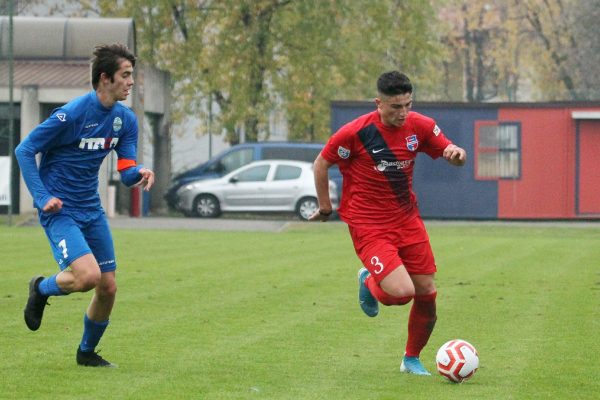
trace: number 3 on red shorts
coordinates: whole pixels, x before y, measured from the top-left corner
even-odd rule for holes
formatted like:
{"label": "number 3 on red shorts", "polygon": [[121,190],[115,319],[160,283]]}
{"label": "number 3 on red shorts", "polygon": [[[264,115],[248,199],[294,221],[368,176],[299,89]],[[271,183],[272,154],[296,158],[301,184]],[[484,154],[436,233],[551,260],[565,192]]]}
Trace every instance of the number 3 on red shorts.
{"label": "number 3 on red shorts", "polygon": [[376,255],[371,258],[371,264],[375,267],[377,268],[372,271],[376,274],[380,274],[384,269],[384,266]]}

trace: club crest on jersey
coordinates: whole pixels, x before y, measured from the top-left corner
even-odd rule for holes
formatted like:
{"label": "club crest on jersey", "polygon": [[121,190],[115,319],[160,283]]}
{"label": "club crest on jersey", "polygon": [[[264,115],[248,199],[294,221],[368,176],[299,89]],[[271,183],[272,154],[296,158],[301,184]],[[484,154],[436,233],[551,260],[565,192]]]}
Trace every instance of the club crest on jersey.
{"label": "club crest on jersey", "polygon": [[341,146],[339,146],[337,152],[341,159],[347,159],[350,155],[350,150],[345,148]]}
{"label": "club crest on jersey", "polygon": [[115,117],[115,119],[113,121],[113,130],[114,132],[118,132],[122,127],[122,121],[120,117]]}
{"label": "club crest on jersey", "polygon": [[407,137],[406,138],[407,146],[408,150],[413,151],[415,151],[417,148],[419,143],[416,135],[412,135]]}
{"label": "club crest on jersey", "polygon": [[441,131],[442,130],[438,127],[437,123],[434,127],[433,132],[436,135],[434,136],[438,136]]}
{"label": "club crest on jersey", "polygon": [[64,113],[57,113],[56,116],[61,122],[65,122],[66,120],[66,114]]}

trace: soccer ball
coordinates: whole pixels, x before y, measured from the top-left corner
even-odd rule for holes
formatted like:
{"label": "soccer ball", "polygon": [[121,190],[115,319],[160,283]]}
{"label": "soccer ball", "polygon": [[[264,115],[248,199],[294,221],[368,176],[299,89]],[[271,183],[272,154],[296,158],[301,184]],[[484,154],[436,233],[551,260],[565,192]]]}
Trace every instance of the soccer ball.
{"label": "soccer ball", "polygon": [[468,342],[460,339],[456,339],[447,342],[441,346],[436,355],[436,364],[438,372],[443,376],[449,380],[456,383],[460,383],[472,377],[479,367],[479,357],[476,349]]}

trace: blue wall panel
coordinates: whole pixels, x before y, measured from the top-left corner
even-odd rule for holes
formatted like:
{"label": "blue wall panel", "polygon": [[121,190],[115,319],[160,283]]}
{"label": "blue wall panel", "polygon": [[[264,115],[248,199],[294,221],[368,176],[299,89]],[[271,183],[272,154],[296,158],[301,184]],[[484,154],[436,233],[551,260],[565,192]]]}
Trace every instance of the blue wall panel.
{"label": "blue wall panel", "polygon": [[465,149],[468,157],[466,165],[460,168],[452,166],[442,159],[434,160],[424,154],[418,155],[414,176],[414,190],[417,196],[422,216],[426,218],[451,218],[494,219],[498,217],[498,186],[495,180],[485,181],[475,180],[474,161],[475,154],[474,143],[474,122],[478,120],[497,120],[497,110],[489,108],[484,109],[470,108],[447,108],[420,106],[416,104],[413,110],[435,119],[438,125],[449,139],[459,146]]}
{"label": "blue wall panel", "polygon": [[[434,118],[441,129],[452,141],[467,151],[468,159],[467,164],[460,168],[449,165],[443,159],[433,160],[424,154],[418,154],[414,176],[414,186],[422,216],[426,218],[455,219],[495,219],[498,215],[498,189],[496,181],[475,181],[474,164],[474,122],[478,120],[497,120],[497,108],[489,105],[479,107],[468,105],[461,107],[454,105],[429,105],[422,103],[416,103],[413,110]],[[375,109],[374,102],[333,102],[332,107],[332,132],[336,131],[344,124],[359,116]]]}

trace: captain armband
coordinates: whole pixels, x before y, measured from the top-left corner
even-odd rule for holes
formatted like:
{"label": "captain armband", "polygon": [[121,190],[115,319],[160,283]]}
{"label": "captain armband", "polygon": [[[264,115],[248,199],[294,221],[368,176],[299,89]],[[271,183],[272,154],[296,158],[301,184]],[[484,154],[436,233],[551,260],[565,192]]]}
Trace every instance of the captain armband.
{"label": "captain armband", "polygon": [[141,165],[138,166],[135,160],[123,159],[119,159],[117,162],[117,169],[121,176],[121,182],[125,185],[129,187],[134,185],[139,182],[143,178],[139,171],[142,167]]}
{"label": "captain armband", "polygon": [[118,172],[121,172],[129,168],[134,167],[137,165],[136,160],[124,159],[118,159],[117,164],[117,168]]}

